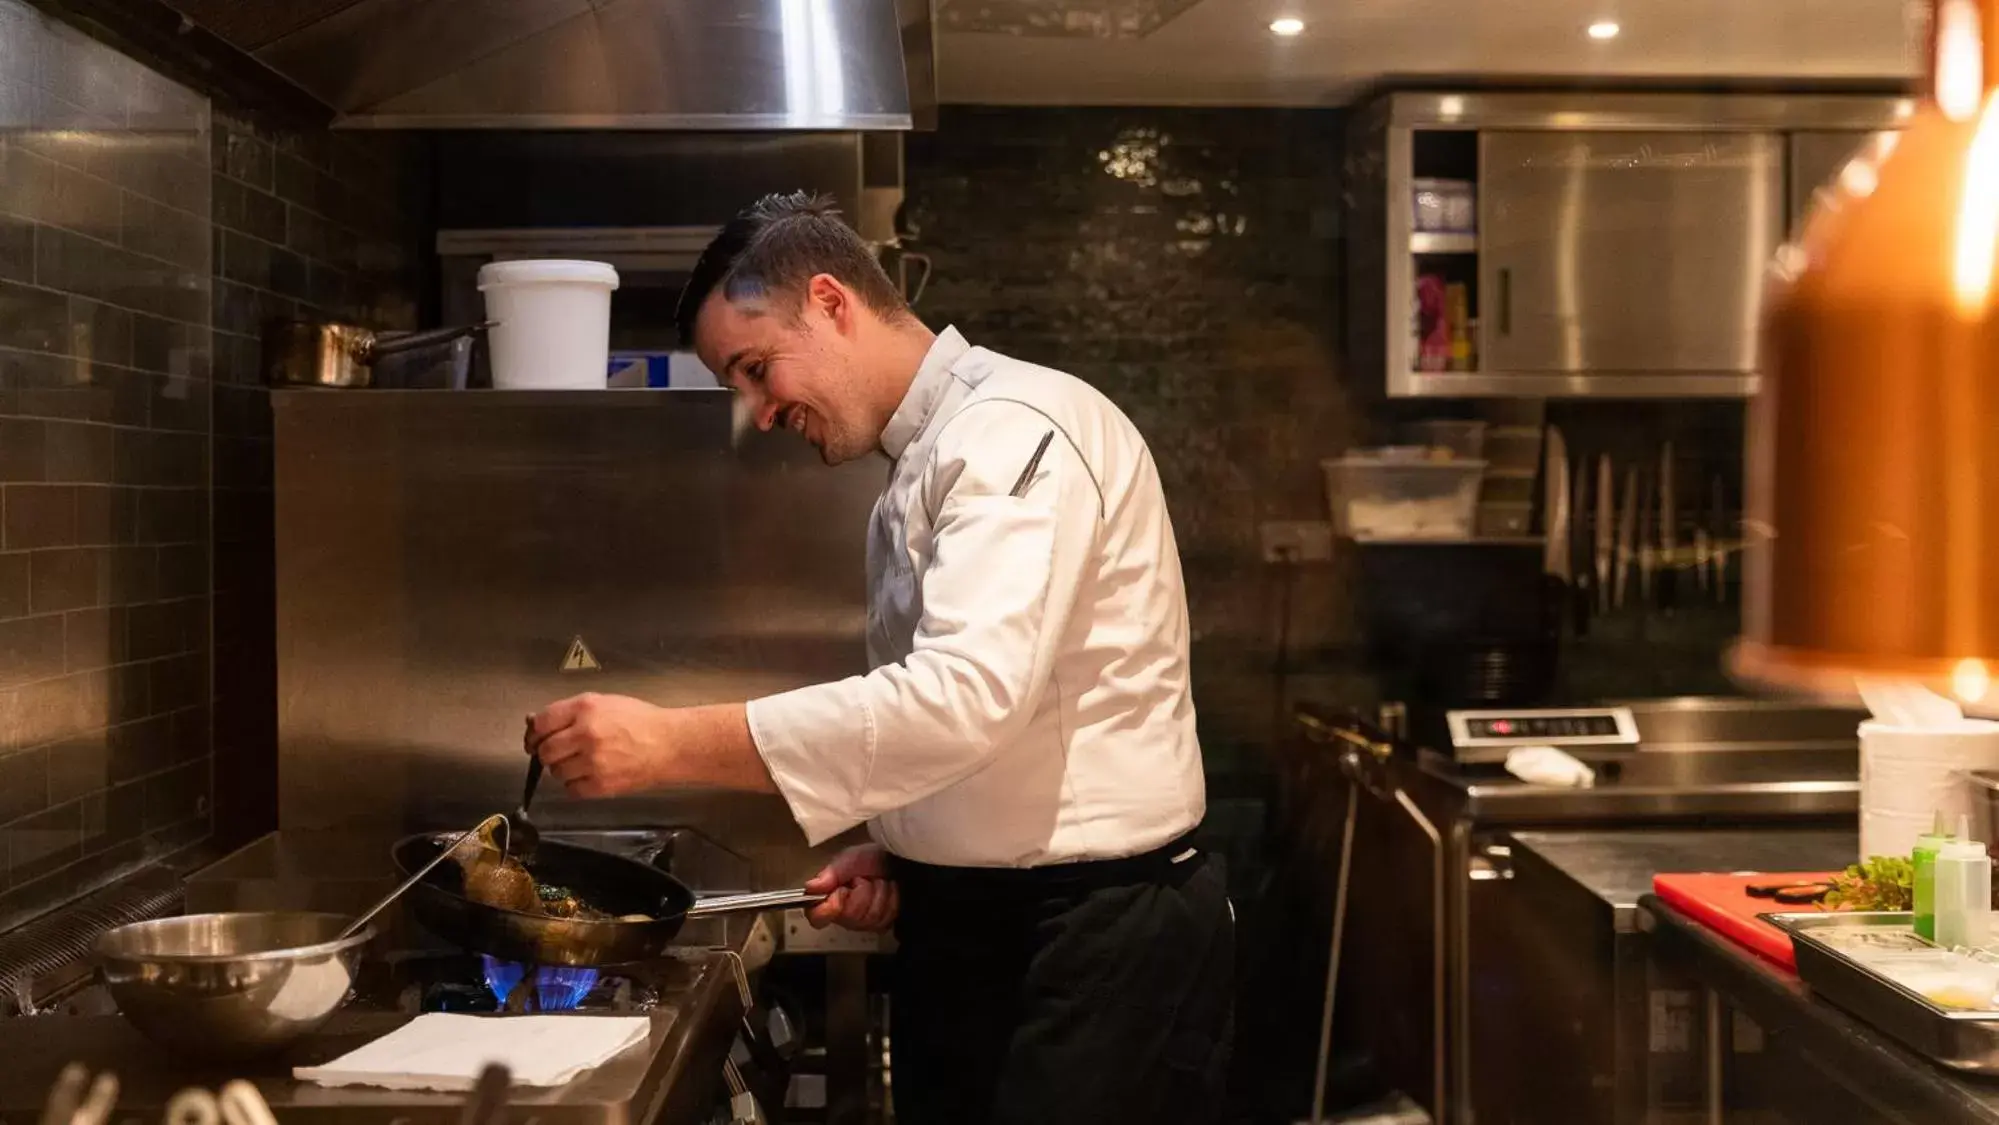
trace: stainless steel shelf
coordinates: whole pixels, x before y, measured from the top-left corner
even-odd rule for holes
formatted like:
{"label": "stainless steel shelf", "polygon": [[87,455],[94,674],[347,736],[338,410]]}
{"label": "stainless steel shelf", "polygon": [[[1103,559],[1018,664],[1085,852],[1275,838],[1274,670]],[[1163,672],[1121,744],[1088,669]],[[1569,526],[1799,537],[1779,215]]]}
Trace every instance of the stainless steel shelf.
{"label": "stainless steel shelf", "polygon": [[1391,370],[1388,375],[1389,397],[1499,398],[1589,398],[1612,399],[1696,398],[1729,399],[1751,397],[1757,390],[1758,376],[1747,373],[1703,372],[1556,373],[1548,372],[1440,372]]}

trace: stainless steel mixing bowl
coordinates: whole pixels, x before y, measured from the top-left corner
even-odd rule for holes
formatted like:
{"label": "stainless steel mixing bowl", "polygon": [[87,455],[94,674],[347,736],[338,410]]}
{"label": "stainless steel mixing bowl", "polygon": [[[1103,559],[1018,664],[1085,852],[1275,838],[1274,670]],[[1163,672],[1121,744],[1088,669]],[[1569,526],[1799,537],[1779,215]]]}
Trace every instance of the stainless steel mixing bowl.
{"label": "stainless steel mixing bowl", "polygon": [[318,1028],[346,1001],[364,945],[375,935],[370,926],[343,940],[339,935],[351,919],[337,914],[293,912],[195,914],[130,924],[105,932],[92,947],[96,963],[122,1014],[149,1038],[173,1050],[217,1061],[244,1060],[277,1051]]}

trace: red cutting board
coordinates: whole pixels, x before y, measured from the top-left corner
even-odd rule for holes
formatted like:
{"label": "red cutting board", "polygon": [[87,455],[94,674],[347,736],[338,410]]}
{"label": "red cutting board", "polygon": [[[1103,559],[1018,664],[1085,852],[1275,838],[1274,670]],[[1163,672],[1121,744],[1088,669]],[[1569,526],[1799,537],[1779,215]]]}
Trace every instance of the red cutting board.
{"label": "red cutting board", "polygon": [[1807,882],[1831,879],[1832,873],[1807,873],[1655,874],[1652,886],[1658,897],[1674,908],[1785,969],[1796,971],[1790,935],[1759,919],[1760,914],[1810,912],[1814,907],[1778,903],[1768,898],[1751,898],[1745,889],[1751,885],[1778,882]]}

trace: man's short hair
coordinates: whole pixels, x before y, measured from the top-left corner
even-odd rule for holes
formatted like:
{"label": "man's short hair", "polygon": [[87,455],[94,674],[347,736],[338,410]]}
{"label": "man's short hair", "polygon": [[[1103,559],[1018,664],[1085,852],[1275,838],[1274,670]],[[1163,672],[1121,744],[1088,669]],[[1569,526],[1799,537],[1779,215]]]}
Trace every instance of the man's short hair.
{"label": "man's short hair", "polygon": [[815,274],[828,274],[854,290],[868,308],[887,318],[909,314],[909,306],[861,237],[839,217],[838,208],[825,196],[800,192],[766,195],[728,222],[698,258],[676,308],[676,324],[683,347],[694,347],[696,318],[708,297],[719,290],[728,300],[782,293],[803,299],[807,283]]}

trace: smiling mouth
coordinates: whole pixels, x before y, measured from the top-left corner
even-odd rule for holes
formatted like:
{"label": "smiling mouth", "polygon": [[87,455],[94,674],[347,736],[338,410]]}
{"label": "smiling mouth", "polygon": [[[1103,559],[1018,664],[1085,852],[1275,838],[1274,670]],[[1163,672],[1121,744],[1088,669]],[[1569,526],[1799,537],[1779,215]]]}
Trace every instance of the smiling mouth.
{"label": "smiling mouth", "polygon": [[804,407],[795,405],[785,409],[782,415],[782,424],[788,429],[809,441],[812,440],[807,427],[808,417],[808,411]]}

